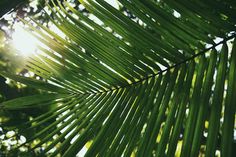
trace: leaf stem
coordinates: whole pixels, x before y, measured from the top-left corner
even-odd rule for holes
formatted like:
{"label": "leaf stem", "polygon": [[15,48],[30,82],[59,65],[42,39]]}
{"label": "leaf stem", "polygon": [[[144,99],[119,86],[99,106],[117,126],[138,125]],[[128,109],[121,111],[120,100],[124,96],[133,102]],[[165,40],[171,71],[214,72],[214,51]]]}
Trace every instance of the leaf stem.
{"label": "leaf stem", "polygon": [[[169,70],[181,65],[182,64],[186,63],[194,59],[199,56],[203,55],[204,54],[208,51],[215,48],[216,47],[236,37],[236,33],[233,33],[233,34],[223,39],[223,40],[219,42],[214,44],[208,48],[207,48],[203,50],[198,53],[197,53],[186,59],[181,61],[181,62],[175,64],[168,67],[167,68],[156,73],[143,78],[135,82],[133,82],[124,86],[122,86],[115,88],[103,91],[97,92],[92,93],[92,94],[96,94],[108,92],[116,90],[130,86],[143,82],[143,81],[157,76],[158,75],[160,75],[167,71],[169,71]],[[86,92],[85,94],[87,94]]]}

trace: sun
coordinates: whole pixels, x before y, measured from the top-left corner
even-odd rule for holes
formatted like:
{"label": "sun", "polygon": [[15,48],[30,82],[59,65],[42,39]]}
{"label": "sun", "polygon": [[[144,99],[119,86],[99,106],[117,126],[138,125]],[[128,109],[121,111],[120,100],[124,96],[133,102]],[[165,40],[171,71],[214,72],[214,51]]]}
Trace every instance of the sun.
{"label": "sun", "polygon": [[16,24],[15,26],[15,30],[13,34],[12,35],[12,41],[13,45],[19,54],[25,56],[29,56],[33,54],[37,51],[37,46],[39,42],[35,37],[25,30],[24,29],[20,24]]}

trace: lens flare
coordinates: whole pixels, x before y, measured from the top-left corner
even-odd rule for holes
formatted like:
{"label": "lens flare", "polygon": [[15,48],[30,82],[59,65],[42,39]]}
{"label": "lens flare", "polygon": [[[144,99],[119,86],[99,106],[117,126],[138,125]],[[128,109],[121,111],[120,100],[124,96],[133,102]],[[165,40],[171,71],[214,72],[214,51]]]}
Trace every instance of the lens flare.
{"label": "lens flare", "polygon": [[26,56],[32,55],[37,49],[37,44],[38,40],[33,36],[21,27],[22,26],[17,25],[16,24],[15,31],[12,35],[12,39],[13,45],[15,48],[21,55]]}

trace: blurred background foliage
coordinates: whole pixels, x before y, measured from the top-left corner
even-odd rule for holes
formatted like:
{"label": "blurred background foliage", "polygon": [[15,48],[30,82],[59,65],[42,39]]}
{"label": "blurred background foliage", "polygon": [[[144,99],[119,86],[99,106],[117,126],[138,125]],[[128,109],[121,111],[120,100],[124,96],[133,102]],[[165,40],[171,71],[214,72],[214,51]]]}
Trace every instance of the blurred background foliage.
{"label": "blurred background foliage", "polygon": [[[43,79],[31,72],[23,68],[26,58],[17,52],[19,51],[13,46],[12,40],[12,35],[15,30],[15,25],[19,23],[22,25],[24,25],[18,18],[27,19],[32,18],[36,20],[43,25],[49,27],[51,24],[48,15],[52,17],[50,12],[48,12],[48,8],[46,5],[46,3],[53,7],[52,1],[42,0],[9,0],[1,0],[0,3],[0,70],[5,72],[9,72],[32,78]],[[53,108],[53,106],[46,106],[38,108],[24,109],[20,111],[22,112],[11,110],[0,110],[0,157],[14,157],[18,156],[22,157],[29,156],[36,156],[41,153],[42,149],[41,147],[35,151],[30,151],[30,147],[33,147],[34,141],[31,146],[27,145],[18,149],[13,149],[20,146],[25,140],[29,138],[34,134],[46,126],[48,125],[46,123],[36,130],[22,131],[21,124],[42,114],[47,112]],[[4,101],[24,96],[32,95],[33,94],[42,93],[43,91],[32,88],[18,82],[0,76],[0,103]],[[88,15],[88,11],[83,7],[81,7],[78,0],[69,0],[70,4],[77,10],[80,10],[84,15]],[[18,126],[14,130],[13,126]],[[60,0],[61,3],[64,0]],[[47,12],[47,16],[45,12]],[[47,122],[50,123],[51,121]]]}
{"label": "blurred background foliage", "polygon": [[[1,0],[0,3],[0,70],[2,71],[9,72],[22,75],[29,77],[33,77],[38,79],[42,79],[34,74],[27,71],[23,66],[25,58],[19,57],[19,55],[14,47],[11,42],[11,36],[14,31],[14,24],[19,22],[19,17],[25,19],[31,17],[38,20],[38,22],[48,25],[48,17],[46,17],[42,10],[45,9],[45,0],[36,0],[32,1],[24,0],[10,0]],[[0,157],[33,156],[35,156],[40,153],[41,150],[29,152],[30,146],[27,145],[19,149],[12,150],[24,142],[28,138],[35,134],[39,130],[41,130],[44,126],[35,130],[26,132],[26,131],[23,132],[20,124],[25,122],[50,110],[54,106],[46,107],[40,108],[25,109],[20,111],[22,112],[12,110],[8,111],[0,109]],[[22,84],[6,78],[0,76],[0,103],[6,100],[14,99],[15,98],[44,92],[39,90],[28,87]],[[78,6],[78,2],[73,0],[74,6]],[[19,126],[13,130],[12,126]]]}

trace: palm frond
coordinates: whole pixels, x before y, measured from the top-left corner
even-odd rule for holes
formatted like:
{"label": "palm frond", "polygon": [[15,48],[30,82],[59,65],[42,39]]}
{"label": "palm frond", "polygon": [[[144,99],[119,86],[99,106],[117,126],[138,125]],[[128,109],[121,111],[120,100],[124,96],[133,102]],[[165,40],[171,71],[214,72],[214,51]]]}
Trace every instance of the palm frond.
{"label": "palm frond", "polygon": [[[90,18],[73,8],[66,2],[52,8],[48,6],[54,15],[51,21],[65,34],[64,38],[32,19],[40,29],[35,28],[26,21],[22,20],[33,30],[33,35],[45,45],[38,48],[45,54],[36,54],[29,59],[25,67],[47,81],[34,80],[0,72],[0,74],[33,87],[39,88],[51,92],[47,95],[43,94],[12,100],[2,103],[2,109],[15,109],[55,104],[54,109],[22,125],[26,131],[39,127],[52,119],[55,121],[29,139],[27,139],[27,143],[39,138],[39,142],[31,149],[44,145],[43,153],[53,157],[59,154],[65,157],[75,156],[88,143],[92,143],[84,156],[130,156],[134,154],[139,157],[146,156],[176,156],[178,143],[182,140],[181,156],[198,156],[202,145],[206,148],[206,156],[210,157],[215,155],[216,150],[220,150],[222,156],[231,156],[232,151],[235,108],[236,77],[235,73],[236,51],[236,42],[232,43],[233,47],[231,52],[228,47],[230,41],[235,38],[236,20],[235,16],[236,6],[234,2],[224,1],[189,1],[185,0],[158,2],[150,0],[134,1],[119,0],[120,5],[133,14],[134,18],[130,18],[127,14],[113,7],[105,1],[79,0],[89,12],[96,16],[96,20]],[[215,50],[218,45],[223,45],[221,51]],[[215,37],[222,38],[219,42],[215,43]],[[209,127],[205,127],[205,123],[209,123]]]}

